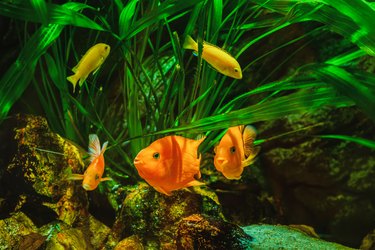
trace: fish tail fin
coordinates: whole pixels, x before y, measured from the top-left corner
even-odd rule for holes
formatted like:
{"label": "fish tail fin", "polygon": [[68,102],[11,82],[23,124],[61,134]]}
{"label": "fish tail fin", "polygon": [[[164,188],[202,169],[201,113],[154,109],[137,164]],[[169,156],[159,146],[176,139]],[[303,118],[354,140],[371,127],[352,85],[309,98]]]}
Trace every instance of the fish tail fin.
{"label": "fish tail fin", "polygon": [[106,150],[108,145],[108,141],[107,141],[105,142],[104,142],[101,149],[100,154],[104,154],[104,153]]}
{"label": "fish tail fin", "polygon": [[185,49],[189,49],[197,51],[198,50],[198,46],[196,42],[194,40],[190,35],[187,35],[183,44],[183,48]]}
{"label": "fish tail fin", "polygon": [[77,75],[72,75],[68,77],[67,76],[67,80],[72,83],[73,87],[73,94],[75,91],[75,89],[78,79],[76,76]]}
{"label": "fish tail fin", "polygon": [[[91,162],[95,159],[100,156],[102,151],[101,148],[99,139],[97,135],[95,134],[90,134],[89,137],[89,143],[88,152],[90,156],[90,162]],[[103,149],[105,150],[106,148],[106,144],[103,144]]]}

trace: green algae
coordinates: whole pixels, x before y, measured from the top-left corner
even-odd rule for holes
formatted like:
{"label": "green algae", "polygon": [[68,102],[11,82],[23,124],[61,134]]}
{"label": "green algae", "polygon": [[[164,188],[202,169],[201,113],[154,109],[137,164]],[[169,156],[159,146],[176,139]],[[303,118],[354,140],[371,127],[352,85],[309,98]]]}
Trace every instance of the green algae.
{"label": "green algae", "polygon": [[250,225],[252,226],[243,227],[245,233],[253,237],[253,239],[249,245],[248,244],[248,249],[258,250],[269,249],[277,249],[281,250],[292,249],[319,249],[342,250],[347,250],[354,249],[339,244],[325,241],[315,238],[307,236],[306,234],[297,230],[289,228],[288,226],[274,225]]}

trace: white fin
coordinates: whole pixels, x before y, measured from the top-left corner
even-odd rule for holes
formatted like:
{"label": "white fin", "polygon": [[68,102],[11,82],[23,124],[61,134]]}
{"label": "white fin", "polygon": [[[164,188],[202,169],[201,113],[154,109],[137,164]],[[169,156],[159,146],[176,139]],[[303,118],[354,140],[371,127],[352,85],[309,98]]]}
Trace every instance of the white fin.
{"label": "white fin", "polygon": [[255,129],[253,126],[247,125],[244,129],[242,134],[244,147],[244,152],[246,157],[250,156],[252,154],[253,148],[253,144],[257,134]]}
{"label": "white fin", "polygon": [[194,40],[190,35],[187,35],[183,44],[183,48],[186,49],[191,49],[196,51],[198,50],[198,46],[196,42]]}
{"label": "white fin", "polygon": [[97,158],[101,153],[101,149],[99,139],[97,135],[95,134],[90,134],[89,137],[89,144],[88,151],[90,158],[90,162],[91,162]]}

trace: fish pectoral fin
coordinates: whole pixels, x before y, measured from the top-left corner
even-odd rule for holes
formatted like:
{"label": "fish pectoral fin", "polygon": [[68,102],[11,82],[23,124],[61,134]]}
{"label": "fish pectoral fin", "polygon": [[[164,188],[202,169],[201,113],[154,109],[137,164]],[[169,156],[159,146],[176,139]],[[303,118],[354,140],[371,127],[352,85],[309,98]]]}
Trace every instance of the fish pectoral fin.
{"label": "fish pectoral fin", "polygon": [[255,161],[255,157],[256,157],[260,150],[260,149],[259,145],[258,147],[253,148],[249,156],[243,161],[242,162],[242,166],[245,167],[250,165]]}
{"label": "fish pectoral fin", "polygon": [[92,74],[95,75],[98,71],[100,68],[100,66],[98,66],[93,72]]}
{"label": "fish pectoral fin", "polygon": [[84,179],[84,175],[80,174],[72,174],[66,179],[71,180],[83,180]]}
{"label": "fish pectoral fin", "polygon": [[194,180],[189,182],[185,185],[188,187],[192,186],[205,185],[205,183],[197,181],[198,180]]}
{"label": "fish pectoral fin", "polygon": [[160,193],[162,193],[168,196],[171,196],[172,194],[169,190],[169,192],[160,187],[154,187],[154,189]]}
{"label": "fish pectoral fin", "polygon": [[114,180],[110,177],[103,177],[105,178],[101,178],[101,182],[106,181],[110,181]]}
{"label": "fish pectoral fin", "polygon": [[81,88],[83,84],[88,76],[89,75],[84,75],[86,76],[81,76],[80,80],[79,81],[79,85]]}

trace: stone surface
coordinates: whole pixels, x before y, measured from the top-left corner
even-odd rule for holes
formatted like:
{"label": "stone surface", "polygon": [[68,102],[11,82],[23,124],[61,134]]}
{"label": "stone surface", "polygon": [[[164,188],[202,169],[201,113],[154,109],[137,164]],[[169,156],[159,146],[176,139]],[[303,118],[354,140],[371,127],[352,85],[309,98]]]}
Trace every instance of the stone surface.
{"label": "stone surface", "polygon": [[300,230],[296,230],[295,227],[291,227],[279,225],[254,225],[248,226],[243,228],[244,232],[249,235],[254,239],[247,245],[248,249],[258,250],[273,249],[285,250],[290,249],[318,249],[341,250],[348,250],[353,249],[339,244],[325,241],[314,237],[310,237],[307,233]]}
{"label": "stone surface", "polygon": [[361,239],[375,226],[375,182],[375,151],[352,142],[332,139],[322,139],[313,135],[328,134],[341,134],[355,136],[375,140],[375,124],[356,108],[333,109],[327,108],[302,116],[296,115],[258,126],[261,133],[261,138],[267,138],[287,132],[318,124],[320,125],[310,129],[263,143],[260,158],[260,163],[273,196],[274,204],[279,217],[279,223],[286,224],[305,224],[313,226],[319,234],[324,235],[326,239],[355,247],[359,247]]}
{"label": "stone surface", "polygon": [[2,220],[0,220],[0,249],[13,249],[19,246],[21,241],[22,240],[29,235],[33,234],[37,231],[37,227],[35,225],[25,214],[21,212],[17,212],[10,217]]}
{"label": "stone surface", "polygon": [[[41,117],[33,116],[17,116],[16,121],[17,126],[14,130],[14,139],[10,143],[16,144],[16,149],[7,167],[1,180],[1,184],[7,192],[3,194],[5,202],[7,205],[8,213],[21,209],[38,225],[57,219],[71,225],[80,217],[84,217],[86,212],[88,203],[86,193],[80,186],[73,182],[66,179],[71,172],[79,172],[83,170],[83,164],[79,150],[72,144],[55,133],[51,132],[45,119]],[[6,217],[5,209],[1,209]]]}
{"label": "stone surface", "polygon": [[226,222],[221,219],[204,216],[198,214],[194,214],[185,218],[179,223],[178,227],[176,243],[178,249],[243,249],[247,249],[253,239],[248,235],[239,227],[234,224]]}
{"label": "stone surface", "polygon": [[139,186],[134,187],[132,192],[128,194],[124,201],[120,212],[112,229],[110,239],[107,243],[107,247],[114,247],[118,241],[130,236],[135,235],[140,237],[145,248],[173,248],[175,244],[174,242],[178,223],[181,219],[192,214],[200,213],[207,214],[216,217],[222,217],[221,208],[218,202],[216,195],[203,187],[195,187],[193,192],[184,189],[174,192],[172,196],[167,196],[156,191],[152,187],[142,182]]}
{"label": "stone surface", "polygon": [[366,235],[362,241],[360,248],[362,250],[375,250],[375,229]]}

